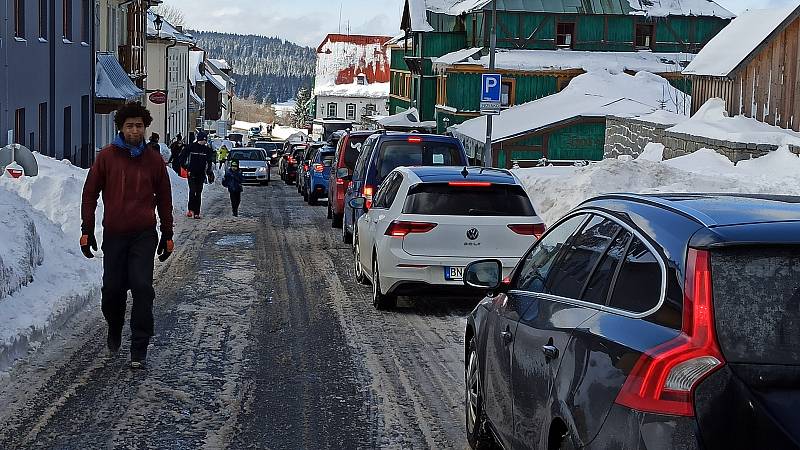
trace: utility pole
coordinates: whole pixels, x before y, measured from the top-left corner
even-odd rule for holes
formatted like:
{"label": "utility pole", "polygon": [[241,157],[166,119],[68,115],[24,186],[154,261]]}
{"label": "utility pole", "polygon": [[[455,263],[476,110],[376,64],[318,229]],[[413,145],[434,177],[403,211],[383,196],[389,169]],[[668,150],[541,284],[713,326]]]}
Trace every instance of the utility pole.
{"label": "utility pole", "polygon": [[[492,17],[490,41],[490,55],[489,73],[495,73],[496,36],[497,4],[497,0],[492,0]],[[493,159],[492,150],[493,115],[486,115],[486,141],[484,150],[483,163],[483,167],[491,167]]]}

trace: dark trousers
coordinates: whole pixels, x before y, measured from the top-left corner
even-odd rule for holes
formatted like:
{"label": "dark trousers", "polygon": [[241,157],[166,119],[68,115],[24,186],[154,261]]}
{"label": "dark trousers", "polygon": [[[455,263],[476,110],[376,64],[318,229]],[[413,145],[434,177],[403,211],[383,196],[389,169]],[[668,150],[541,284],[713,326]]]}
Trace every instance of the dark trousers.
{"label": "dark trousers", "polygon": [[154,258],[159,237],[154,229],[144,232],[121,235],[105,235],[102,247],[104,254],[104,268],[102,294],[102,311],[111,332],[119,335],[124,325],[128,290],[132,293],[132,305],[130,322],[131,336],[131,356],[144,358],[151,337],[154,335],[153,303],[155,296],[153,285]]}
{"label": "dark trousers", "polygon": [[230,192],[230,195],[232,210],[234,214],[238,214],[238,210],[241,202],[241,192]]}
{"label": "dark trousers", "polygon": [[188,210],[193,212],[195,214],[200,214],[201,207],[202,193],[204,185],[204,180],[200,179],[192,179],[190,178],[188,182],[189,184],[189,193]]}

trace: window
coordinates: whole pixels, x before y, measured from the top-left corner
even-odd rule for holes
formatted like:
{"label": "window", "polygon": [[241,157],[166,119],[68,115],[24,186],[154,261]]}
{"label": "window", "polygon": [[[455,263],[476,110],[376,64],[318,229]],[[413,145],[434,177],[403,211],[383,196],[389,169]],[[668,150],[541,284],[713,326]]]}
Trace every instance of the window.
{"label": "window", "polygon": [[377,161],[377,172],[376,184],[380,184],[390,172],[401,166],[450,166],[463,164],[462,151],[459,147],[448,143],[430,142],[411,142],[395,140],[385,142],[380,150],[380,156]]}
{"label": "window", "polygon": [[376,112],[377,108],[375,104],[367,104],[365,108],[365,112],[367,116],[372,116],[376,114]]}
{"label": "window", "polygon": [[557,26],[556,45],[560,48],[573,48],[574,41],[575,35],[575,23],[558,23]]}
{"label": "window", "polygon": [[613,283],[613,279],[625,254],[632,235],[629,231],[621,230],[598,265],[585,289],[582,300],[593,303],[604,305],[607,304],[610,287]]}
{"label": "window", "polygon": [[15,110],[14,142],[21,145],[25,145],[25,135],[26,131],[25,118],[25,108]]}
{"label": "window", "polygon": [[38,109],[38,115],[39,113],[38,121],[39,121],[38,125],[39,141],[37,150],[42,154],[49,154],[47,145],[48,123],[48,107],[47,103],[40,103]]}
{"label": "window", "polygon": [[505,79],[505,77],[501,83],[501,107],[509,107],[514,105],[515,101],[515,79]]}
{"label": "window", "polygon": [[[547,292],[566,298],[580,299],[585,285],[596,266],[600,261],[612,242],[622,230],[621,226],[615,222],[596,214],[586,225],[580,233],[576,235],[567,246],[563,256],[557,264],[552,276],[547,281]],[[601,303],[605,305],[605,297]]]}
{"label": "window", "polygon": [[39,31],[39,37],[43,39],[47,39],[48,35],[48,0],[39,0],[39,21],[38,25]]}
{"label": "window", "polygon": [[347,104],[346,107],[346,118],[349,120],[355,120],[356,118],[356,105],[354,104]]}
{"label": "window", "polygon": [[654,41],[654,26],[651,24],[637,24],[636,29],[635,44],[637,49],[652,49]]}
{"label": "window", "polygon": [[446,183],[423,183],[415,186],[409,193],[403,212],[407,214],[471,216],[511,216],[530,217],[535,215],[534,209],[527,195],[521,186],[497,184],[485,187],[450,186]]}
{"label": "window", "polygon": [[660,299],[662,279],[661,268],[655,256],[641,240],[635,238],[631,243],[616,280],[609,305],[611,307],[637,313],[645,312],[655,307]]}
{"label": "window", "polygon": [[62,0],[62,16],[63,20],[62,27],[62,35],[64,40],[72,41],[72,0]]}
{"label": "window", "polygon": [[521,268],[518,273],[514,285],[515,289],[540,293],[544,292],[545,285],[549,273],[554,261],[566,242],[574,233],[581,223],[586,219],[586,215],[578,215],[568,219],[552,229],[538,241],[523,259]]}
{"label": "window", "polygon": [[357,77],[357,84],[360,85],[366,85],[368,84],[367,77],[363,74],[359,74]]}
{"label": "window", "polygon": [[76,161],[73,159],[72,146],[71,136],[72,130],[72,120],[71,107],[64,107],[63,114],[63,154],[64,158],[68,159],[74,163]]}
{"label": "window", "polygon": [[366,168],[368,164],[368,157],[370,156],[371,150],[375,143],[376,138],[371,135],[364,143],[362,149],[353,169],[353,180],[363,180],[365,176]]}
{"label": "window", "polygon": [[81,0],[81,42],[86,43],[90,42],[91,30],[91,23],[92,17],[90,5],[89,0]]}
{"label": "window", "polygon": [[337,104],[333,102],[332,102],[328,104],[328,112],[327,117],[332,118],[338,117],[337,116]]}
{"label": "window", "polygon": [[394,171],[381,186],[376,194],[373,206],[375,208],[379,208],[388,209],[393,204],[403,180],[402,175]]}
{"label": "window", "polygon": [[25,39],[25,0],[14,0],[14,16],[15,20],[14,27],[14,36],[18,38]]}

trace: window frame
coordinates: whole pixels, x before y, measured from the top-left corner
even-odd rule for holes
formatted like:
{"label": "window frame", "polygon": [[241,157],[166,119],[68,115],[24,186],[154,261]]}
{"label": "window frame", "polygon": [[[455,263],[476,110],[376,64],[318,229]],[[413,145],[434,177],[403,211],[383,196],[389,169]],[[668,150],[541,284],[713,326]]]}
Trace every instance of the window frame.
{"label": "window frame", "polygon": [[[555,44],[556,48],[567,49],[565,48],[573,49],[575,44],[576,37],[577,23],[573,21],[556,21],[556,35]],[[558,27],[562,25],[566,25],[571,26],[571,33],[560,33]],[[562,36],[570,36],[569,43],[567,44],[559,44],[559,38]]]}
{"label": "window frame", "polygon": [[15,109],[14,116],[14,143],[24,146],[26,145],[26,134],[27,130],[26,119],[26,110],[24,107],[22,108]]}
{"label": "window frame", "polygon": [[506,105],[502,103],[502,94],[501,97],[501,108],[510,108],[516,105],[516,97],[515,93],[516,85],[516,78],[509,78],[503,77],[501,81],[501,93],[502,91],[502,85],[509,85],[508,101]]}
{"label": "window frame", "polygon": [[[572,240],[581,232],[593,215],[600,216],[615,222],[633,235],[633,239],[639,239],[654,256],[659,265],[661,273],[661,282],[659,299],[655,306],[649,310],[638,313],[582,300],[563,297],[551,294],[513,289],[509,292],[520,295],[535,296],[543,299],[571,305],[579,306],[632,318],[640,319],[650,316],[660,310],[665,303],[667,286],[667,267],[662,253],[656,250],[651,241],[635,228],[604,211],[592,208],[587,208],[575,211],[565,216],[550,228],[547,233],[528,249],[513,272],[512,279],[512,286],[516,283],[519,271],[523,263],[538,244],[549,232],[575,216],[584,214],[588,216],[584,221],[565,243],[565,247],[571,244]],[[560,252],[553,263],[553,267],[557,267],[563,257],[564,253]],[[596,265],[586,280],[591,280],[598,267]],[[609,288],[609,294],[613,293],[616,281],[616,277]]]}
{"label": "window frame", "polygon": [[73,7],[72,0],[62,0],[62,39],[66,41],[73,42]]}
{"label": "window frame", "polygon": [[14,10],[13,12],[14,16],[14,32],[13,37],[17,39],[26,39],[26,23],[25,4],[26,0],[14,0],[13,6]]}
{"label": "window frame", "polygon": [[[346,105],[345,118],[348,120],[356,120],[357,110],[356,104],[352,103],[347,103]],[[352,114],[350,113],[351,109],[352,107]]]}
{"label": "window frame", "polygon": [[[634,28],[634,48],[637,50],[654,50],[655,42],[655,23],[646,23],[636,22]],[[649,37],[650,41],[648,46],[640,46],[638,40],[640,35],[639,32],[640,28],[649,28],[649,34],[641,34]]]}
{"label": "window frame", "polygon": [[49,4],[47,0],[39,0],[38,4],[39,8],[38,26],[39,30],[38,29],[40,39],[47,40],[49,35],[48,31],[49,18],[48,16]]}
{"label": "window frame", "polygon": [[[338,104],[335,102],[328,102],[327,107],[327,118],[333,118],[337,117],[338,113]],[[331,114],[331,111],[333,111],[333,114]]]}

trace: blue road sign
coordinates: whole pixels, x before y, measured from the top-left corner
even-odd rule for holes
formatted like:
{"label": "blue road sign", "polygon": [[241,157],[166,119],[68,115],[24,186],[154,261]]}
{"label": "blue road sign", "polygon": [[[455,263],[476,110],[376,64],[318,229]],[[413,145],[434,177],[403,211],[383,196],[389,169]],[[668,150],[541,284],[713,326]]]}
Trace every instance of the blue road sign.
{"label": "blue road sign", "polygon": [[502,90],[501,81],[501,74],[482,74],[481,102],[500,103]]}

